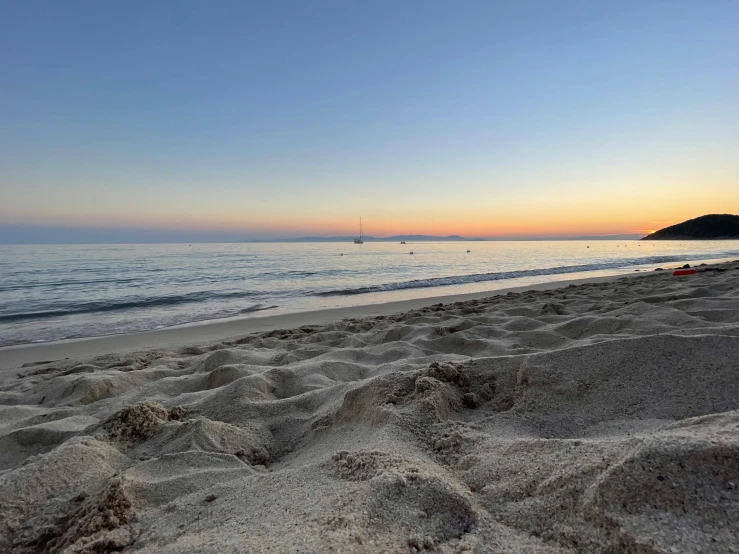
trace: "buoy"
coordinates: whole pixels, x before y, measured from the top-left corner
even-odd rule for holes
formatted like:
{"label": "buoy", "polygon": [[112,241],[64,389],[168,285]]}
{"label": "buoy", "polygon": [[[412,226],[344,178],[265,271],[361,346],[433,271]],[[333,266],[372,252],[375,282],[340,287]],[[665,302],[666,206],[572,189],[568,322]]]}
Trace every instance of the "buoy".
{"label": "buoy", "polygon": [[680,276],[696,274],[698,271],[695,269],[686,269],[682,270],[678,270],[673,272],[673,276]]}

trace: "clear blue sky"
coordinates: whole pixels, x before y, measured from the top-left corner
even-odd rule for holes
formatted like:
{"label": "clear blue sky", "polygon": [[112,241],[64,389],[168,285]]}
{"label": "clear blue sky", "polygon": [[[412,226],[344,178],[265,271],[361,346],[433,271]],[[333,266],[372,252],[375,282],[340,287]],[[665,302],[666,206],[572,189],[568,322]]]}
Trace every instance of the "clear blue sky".
{"label": "clear blue sky", "polygon": [[739,5],[735,0],[671,1],[489,1],[477,2],[203,2],[17,1],[0,4],[0,229],[31,225],[149,229],[230,236],[263,237],[353,233],[358,215],[364,215],[369,235],[411,232],[484,236],[640,232],[710,212],[735,212],[739,209]]}

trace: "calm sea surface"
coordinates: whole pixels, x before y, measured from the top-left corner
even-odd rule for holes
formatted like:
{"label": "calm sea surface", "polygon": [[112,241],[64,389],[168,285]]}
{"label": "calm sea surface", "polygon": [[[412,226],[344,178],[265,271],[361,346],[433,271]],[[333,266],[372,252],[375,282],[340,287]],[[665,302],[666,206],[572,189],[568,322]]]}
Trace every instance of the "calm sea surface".
{"label": "calm sea surface", "polygon": [[26,245],[0,246],[0,346],[155,329],[168,326],[229,317],[257,317],[270,314],[385,302],[394,300],[481,291],[578,277],[622,274],[669,264],[739,257],[739,241],[653,242],[621,241],[519,241],[513,242],[423,242],[404,245],[393,243],[281,243],[110,245]]}

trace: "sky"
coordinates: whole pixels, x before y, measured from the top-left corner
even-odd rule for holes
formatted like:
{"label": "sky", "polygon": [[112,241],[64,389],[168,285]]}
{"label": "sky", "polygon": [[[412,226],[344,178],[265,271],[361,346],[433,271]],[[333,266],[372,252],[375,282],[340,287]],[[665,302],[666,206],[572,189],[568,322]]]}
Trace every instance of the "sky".
{"label": "sky", "polygon": [[643,234],[702,214],[739,212],[739,4],[734,0],[592,0],[406,1],[143,2],[51,1],[0,2],[0,243],[17,240],[89,242],[122,235],[148,240],[230,240],[356,234],[360,215],[367,235],[420,234],[498,237]]}

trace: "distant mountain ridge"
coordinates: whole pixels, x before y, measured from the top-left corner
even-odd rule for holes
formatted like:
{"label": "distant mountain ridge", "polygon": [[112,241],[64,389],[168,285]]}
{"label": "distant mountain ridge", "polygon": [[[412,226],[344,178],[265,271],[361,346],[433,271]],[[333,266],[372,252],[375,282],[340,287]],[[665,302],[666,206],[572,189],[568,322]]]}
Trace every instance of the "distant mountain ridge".
{"label": "distant mountain ridge", "polygon": [[[458,235],[441,236],[421,235],[397,235],[386,237],[363,236],[364,242],[400,242],[437,241],[441,242],[470,241],[478,242],[501,241],[561,241],[584,240],[635,240],[640,239],[642,235],[628,233],[624,234],[600,235],[566,236],[557,235],[551,236],[520,236],[477,238],[469,238]],[[357,236],[332,236],[328,237],[318,236],[305,236],[307,237],[249,240],[243,242],[286,242],[290,243],[299,242],[352,242]]]}
{"label": "distant mountain ridge", "polygon": [[662,229],[644,237],[640,240],[714,240],[739,239],[739,216],[730,214],[709,214],[674,225]]}
{"label": "distant mountain ridge", "polygon": [[[406,241],[480,241],[486,239],[472,238],[466,238],[458,235],[440,236],[418,235],[394,235],[396,236],[384,237],[363,236],[364,242],[383,242]],[[351,242],[357,237],[353,236],[341,236],[337,237],[303,237],[291,239],[281,239],[282,242]]]}

